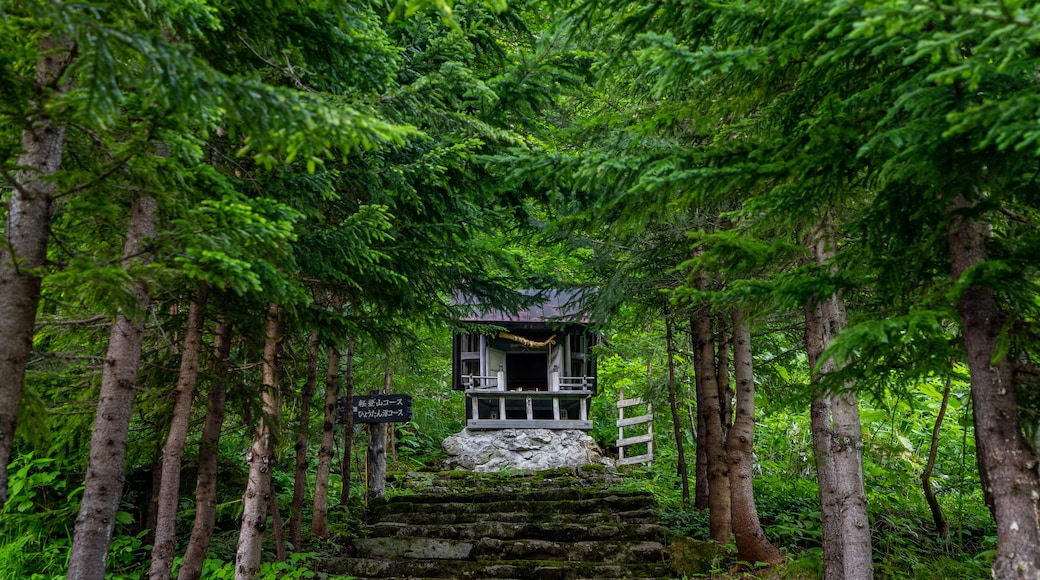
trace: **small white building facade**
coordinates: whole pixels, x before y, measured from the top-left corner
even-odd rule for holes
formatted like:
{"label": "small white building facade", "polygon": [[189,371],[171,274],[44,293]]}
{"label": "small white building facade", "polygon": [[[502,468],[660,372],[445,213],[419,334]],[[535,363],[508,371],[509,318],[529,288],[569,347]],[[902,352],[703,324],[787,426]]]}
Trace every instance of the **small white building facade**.
{"label": "small white building facade", "polygon": [[466,396],[467,429],[472,430],[522,429],[567,429],[590,430],[592,426],[589,411],[590,400],[596,393],[596,367],[591,348],[598,342],[598,335],[587,330],[589,320],[578,312],[577,291],[527,291],[545,298],[542,303],[513,315],[496,310],[480,311],[476,307],[460,321],[504,328],[493,332],[472,332],[455,335],[453,349],[453,389],[464,391]]}

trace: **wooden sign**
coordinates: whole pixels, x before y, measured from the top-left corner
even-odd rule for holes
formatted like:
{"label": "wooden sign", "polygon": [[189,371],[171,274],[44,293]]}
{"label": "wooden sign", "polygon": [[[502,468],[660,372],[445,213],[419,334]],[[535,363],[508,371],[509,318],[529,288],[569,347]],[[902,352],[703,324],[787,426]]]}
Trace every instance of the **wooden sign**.
{"label": "wooden sign", "polygon": [[[389,395],[353,396],[352,414],[354,423],[406,422],[412,420],[412,400],[410,395],[402,394],[393,394]],[[341,408],[345,414],[345,409]]]}

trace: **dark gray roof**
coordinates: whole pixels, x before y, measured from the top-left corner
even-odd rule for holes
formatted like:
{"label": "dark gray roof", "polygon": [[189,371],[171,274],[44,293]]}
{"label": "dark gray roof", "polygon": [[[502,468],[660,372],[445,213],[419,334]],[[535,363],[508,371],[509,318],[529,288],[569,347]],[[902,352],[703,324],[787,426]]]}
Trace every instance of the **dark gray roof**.
{"label": "dark gray roof", "polygon": [[542,302],[515,313],[484,307],[470,297],[460,294],[455,296],[454,303],[469,311],[460,316],[460,320],[466,322],[571,322],[585,324],[589,322],[587,313],[583,312],[583,291],[579,289],[567,290],[523,290],[519,292],[529,296],[540,296],[544,298]]}

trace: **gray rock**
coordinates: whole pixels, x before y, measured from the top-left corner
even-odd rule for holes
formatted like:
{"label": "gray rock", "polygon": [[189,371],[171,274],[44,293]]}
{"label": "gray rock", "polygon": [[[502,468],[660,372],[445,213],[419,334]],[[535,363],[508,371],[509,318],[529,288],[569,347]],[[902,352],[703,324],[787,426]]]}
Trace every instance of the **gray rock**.
{"label": "gray rock", "polygon": [[591,464],[613,465],[611,460],[603,456],[597,444],[585,431],[572,429],[562,430],[536,429],[512,429],[481,431],[471,431],[467,429],[445,439],[442,445],[449,457],[447,465],[479,472],[493,472],[511,469],[522,471],[541,471],[560,468],[576,468]]}

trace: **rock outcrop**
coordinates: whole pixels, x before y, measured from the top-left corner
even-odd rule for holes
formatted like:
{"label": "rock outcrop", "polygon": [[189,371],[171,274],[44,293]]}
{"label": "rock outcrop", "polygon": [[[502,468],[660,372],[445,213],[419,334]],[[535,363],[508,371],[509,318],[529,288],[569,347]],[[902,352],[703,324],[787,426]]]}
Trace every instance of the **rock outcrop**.
{"label": "rock outcrop", "polygon": [[542,471],[561,468],[578,468],[590,464],[611,465],[611,460],[603,455],[595,441],[585,432],[580,430],[512,429],[481,431],[471,431],[467,429],[444,440],[443,447],[449,456],[448,465],[477,472],[495,472],[511,469],[519,471]]}

